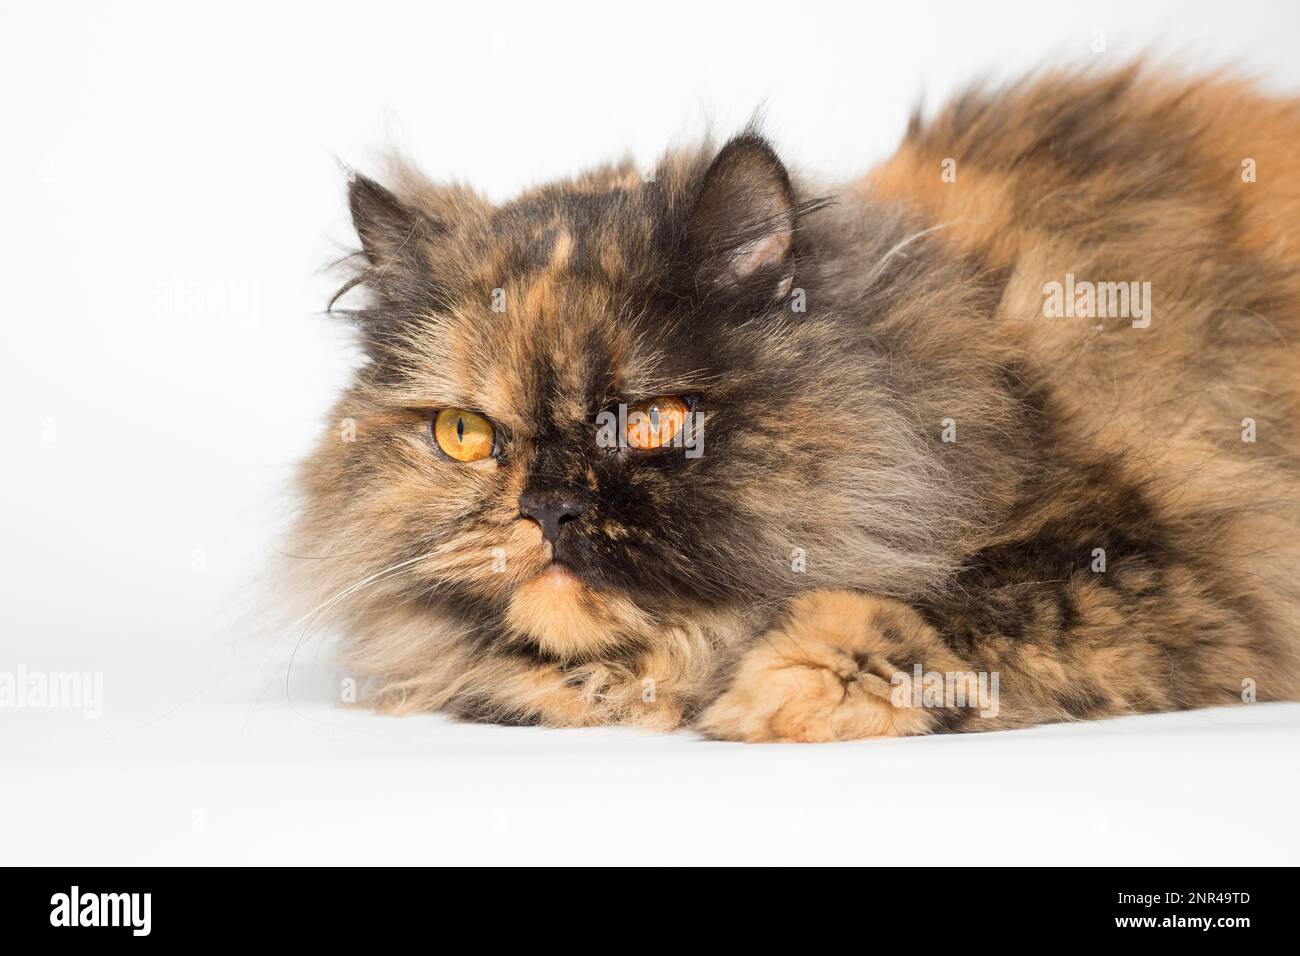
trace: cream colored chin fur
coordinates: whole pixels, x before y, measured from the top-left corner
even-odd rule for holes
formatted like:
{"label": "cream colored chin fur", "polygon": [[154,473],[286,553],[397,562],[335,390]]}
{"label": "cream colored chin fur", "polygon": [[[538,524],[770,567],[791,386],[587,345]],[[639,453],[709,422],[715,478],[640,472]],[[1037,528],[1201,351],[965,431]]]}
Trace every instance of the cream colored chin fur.
{"label": "cream colored chin fur", "polygon": [[565,659],[608,649],[624,642],[626,635],[643,635],[651,629],[651,622],[643,612],[625,598],[598,592],[567,572],[547,569],[517,589],[509,601],[505,622],[512,632],[534,642],[543,652]]}

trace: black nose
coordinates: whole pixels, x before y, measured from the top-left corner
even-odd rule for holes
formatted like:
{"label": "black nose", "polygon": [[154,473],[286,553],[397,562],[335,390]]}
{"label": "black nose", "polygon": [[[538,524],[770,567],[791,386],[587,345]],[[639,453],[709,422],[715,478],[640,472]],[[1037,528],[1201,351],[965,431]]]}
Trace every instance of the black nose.
{"label": "black nose", "polygon": [[578,488],[526,491],[519,500],[521,514],[537,522],[546,540],[554,545],[557,541],[562,524],[581,516],[589,507],[592,499],[588,492]]}

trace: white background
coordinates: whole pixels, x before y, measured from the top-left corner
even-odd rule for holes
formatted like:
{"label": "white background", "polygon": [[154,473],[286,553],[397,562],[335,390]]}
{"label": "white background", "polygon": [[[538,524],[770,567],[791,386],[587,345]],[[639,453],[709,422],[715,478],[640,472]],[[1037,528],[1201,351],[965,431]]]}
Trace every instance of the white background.
{"label": "white background", "polygon": [[[1003,862],[1295,862],[1300,705],[1271,705],[993,735],[801,747],[740,747],[612,729],[574,732],[454,726],[435,716],[397,720],[335,709],[322,630],[266,636],[266,565],[281,537],[289,480],[354,360],[344,329],[319,314],[337,280],[322,268],[350,244],[340,162],[371,169],[384,147],[401,146],[436,177],[468,179],[492,197],[629,152],[641,161],[710,127],[726,134],[764,104],[768,129],[792,165],[831,177],[853,175],[889,153],[918,97],[932,104],[966,80],[1062,59],[1114,61],[1146,48],[1198,69],[1235,63],[1280,91],[1300,91],[1300,3],[793,3],[725,4],[406,3],[8,4],[0,17],[3,321],[0,391],[0,669],[102,671],[106,702],[99,720],[62,710],[0,710],[0,863],[500,861],[988,863]],[[291,682],[283,680],[287,648],[303,639]]]}

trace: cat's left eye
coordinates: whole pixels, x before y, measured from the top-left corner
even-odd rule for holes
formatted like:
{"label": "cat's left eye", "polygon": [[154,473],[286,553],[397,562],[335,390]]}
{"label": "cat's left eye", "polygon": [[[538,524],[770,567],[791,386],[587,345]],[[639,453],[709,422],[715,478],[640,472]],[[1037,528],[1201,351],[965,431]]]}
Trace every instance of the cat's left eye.
{"label": "cat's left eye", "polygon": [[435,439],[442,452],[456,461],[471,462],[485,459],[491,456],[495,450],[496,438],[494,426],[488,419],[473,412],[457,408],[443,408],[434,415],[433,430]]}
{"label": "cat's left eye", "polygon": [[632,449],[651,450],[669,445],[682,431],[690,410],[688,402],[684,398],[673,396],[663,396],[629,406],[627,413],[626,436],[627,443]]}

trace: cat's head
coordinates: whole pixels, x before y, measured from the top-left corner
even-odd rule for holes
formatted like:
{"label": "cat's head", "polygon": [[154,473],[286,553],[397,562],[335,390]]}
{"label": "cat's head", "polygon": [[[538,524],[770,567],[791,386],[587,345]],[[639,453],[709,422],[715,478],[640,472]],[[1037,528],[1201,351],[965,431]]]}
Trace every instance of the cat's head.
{"label": "cat's head", "polygon": [[785,596],[813,586],[857,586],[875,569],[886,580],[926,565],[925,526],[910,530],[896,512],[925,495],[922,451],[893,406],[887,356],[872,353],[818,293],[817,242],[806,226],[818,202],[801,195],[764,139],[746,133],[717,151],[671,155],[648,177],[629,166],[610,167],[492,206],[468,189],[435,185],[403,169],[387,188],[359,175],[350,182],[350,207],[362,248],[356,279],[369,299],[353,313],[369,356],[306,472],[307,530],[332,555],[354,555],[347,570],[355,580],[396,565],[381,593],[436,615],[452,609],[484,623],[493,642],[524,642],[561,658],[592,654],[651,633],[665,618]]}

